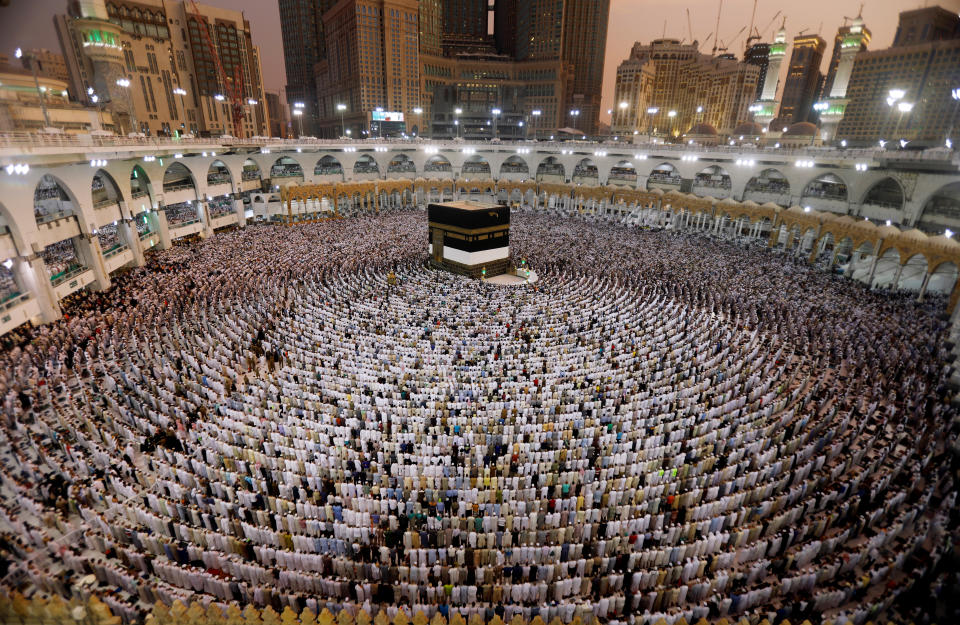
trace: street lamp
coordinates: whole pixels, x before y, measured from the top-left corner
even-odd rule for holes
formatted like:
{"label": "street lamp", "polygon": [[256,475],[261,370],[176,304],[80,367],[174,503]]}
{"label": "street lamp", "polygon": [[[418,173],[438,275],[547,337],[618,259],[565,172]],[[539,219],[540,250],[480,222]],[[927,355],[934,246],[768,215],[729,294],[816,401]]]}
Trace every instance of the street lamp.
{"label": "street lamp", "polygon": [[501,109],[497,108],[493,108],[491,112],[493,117],[493,137],[498,137],[498,125],[497,127],[498,118],[501,113]]}
{"label": "street lamp", "polygon": [[[540,109],[535,109],[531,111],[531,116],[538,118],[541,116],[542,112]],[[529,136],[529,132],[530,126],[528,126],[527,135],[528,136]],[[538,120],[534,125],[538,126],[539,128],[539,123]]]}
{"label": "street lamp", "polygon": [[176,87],[172,90],[172,94],[180,96],[180,100],[181,108],[183,112],[183,120],[181,123],[181,129],[185,130],[186,113],[184,101],[184,97],[187,91],[180,87]]}
{"label": "street lamp", "polygon": [[418,124],[417,133],[411,133],[415,136],[422,135],[422,128],[419,127],[422,126],[422,117],[423,109],[420,107],[415,107],[412,112],[418,116]]}
{"label": "street lamp", "polygon": [[293,114],[298,120],[299,133],[298,138],[302,136],[303,132],[302,127],[302,120],[303,110],[300,108],[296,108],[293,112]]}
{"label": "street lamp", "polygon": [[460,136],[459,117],[463,112],[463,108],[458,107],[454,109],[454,111],[456,117],[454,123],[456,130],[458,139]]}
{"label": "street lamp", "polygon": [[895,137],[899,134],[899,130],[904,114],[910,113],[914,107],[914,103],[902,101],[898,103],[897,108],[899,112],[898,120],[894,132]]}
{"label": "street lamp", "polygon": [[116,85],[126,88],[130,86],[130,80],[126,78],[120,78],[116,80]]}
{"label": "street lamp", "polygon": [[646,111],[648,118],[648,124],[647,133],[648,137],[652,137],[652,127],[653,117],[659,113],[659,107],[648,107]]}
{"label": "street lamp", "polygon": [[345,104],[339,102],[336,106],[337,111],[340,113],[341,121],[341,136],[345,136],[344,112],[347,108]]}

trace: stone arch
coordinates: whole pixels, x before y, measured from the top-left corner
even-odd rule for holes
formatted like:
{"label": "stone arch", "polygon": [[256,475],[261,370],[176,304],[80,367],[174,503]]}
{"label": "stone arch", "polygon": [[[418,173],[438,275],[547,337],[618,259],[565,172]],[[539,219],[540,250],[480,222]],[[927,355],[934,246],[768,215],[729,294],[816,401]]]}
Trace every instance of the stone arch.
{"label": "stone arch", "polygon": [[216,159],[210,163],[207,172],[206,181],[208,186],[213,186],[225,184],[233,185],[233,176],[225,163],[221,159]]}
{"label": "stone arch", "polygon": [[299,177],[303,180],[304,176],[303,168],[300,163],[290,156],[281,156],[275,160],[271,166],[270,175],[271,181],[277,178],[294,178]]}
{"label": "stone arch", "polygon": [[960,182],[953,182],[942,186],[930,194],[921,205],[921,210],[916,225],[918,229],[931,234],[943,234],[946,229],[955,229],[955,225],[960,218]]}
{"label": "stone arch", "polygon": [[681,178],[677,169],[674,165],[668,162],[663,162],[653,168],[647,178],[646,184],[647,190],[652,190],[658,188],[665,191],[672,190],[677,190],[680,188]]}
{"label": "stone arch", "polygon": [[848,198],[848,186],[844,180],[835,173],[831,172],[819,175],[808,182],[804,187],[801,196],[801,200],[811,199],[832,200],[836,201],[847,202]]}
{"label": "stone arch", "polygon": [[252,159],[248,158],[242,163],[241,177],[243,181],[262,180],[262,172],[258,163]]}
{"label": "stone arch", "polygon": [[426,160],[423,169],[425,177],[430,177],[426,174],[442,175],[443,174],[452,174],[452,165],[449,159],[440,154],[435,154]]}
{"label": "stone arch", "polygon": [[594,186],[599,184],[599,169],[596,163],[590,157],[585,157],[576,163],[570,180],[575,184],[581,184]]}
{"label": "stone arch", "polygon": [[732,185],[732,179],[730,173],[725,169],[719,165],[714,164],[704,168],[695,174],[693,184],[693,192],[698,195],[703,196],[708,195],[717,198],[725,198],[729,196]]}
{"label": "stone arch", "polygon": [[926,256],[922,252],[917,252],[908,256],[902,264],[903,266],[898,284],[898,290],[919,291],[929,266],[929,262]]}
{"label": "stone arch", "polygon": [[608,178],[608,184],[615,185],[625,185],[635,187],[638,179],[638,174],[635,166],[630,160],[624,159],[614,164],[611,168]]}
{"label": "stone arch", "polygon": [[564,166],[556,156],[549,156],[541,161],[538,165],[536,173],[536,182],[564,182],[566,179]]}
{"label": "stone arch", "polygon": [[163,178],[163,192],[168,193],[189,188],[192,188],[196,193],[197,189],[196,182],[192,173],[183,163],[178,162],[174,162],[167,167],[164,171]]}
{"label": "stone arch", "polygon": [[96,171],[91,181],[91,195],[94,208],[115,203],[119,203],[124,200],[121,189],[112,175],[102,168]]}
{"label": "stone arch", "polygon": [[[132,213],[139,213],[138,208],[142,211],[148,210],[154,206],[154,189],[150,178],[146,171],[138,164],[135,163],[130,173],[130,186],[131,194],[130,198],[133,205]],[[143,198],[146,198],[146,203],[142,202]],[[142,201],[137,202],[138,199]]]}
{"label": "stone arch", "polygon": [[904,208],[905,194],[902,185],[894,177],[888,176],[872,184],[864,193],[860,203],[863,207],[872,206],[900,211]]}
{"label": "stone arch", "polygon": [[407,154],[399,153],[393,156],[386,168],[387,174],[397,174],[406,177],[416,177],[416,166],[413,160]]}
{"label": "stone arch", "polygon": [[953,261],[943,261],[932,269],[926,292],[947,294],[951,293],[955,284],[960,274],[960,269]]}
{"label": "stone arch", "polygon": [[34,215],[37,225],[73,215],[79,213],[79,204],[70,193],[67,185],[58,178],[48,173],[41,177],[34,188]]}
{"label": "stone arch", "polygon": [[380,172],[380,167],[375,158],[368,154],[364,154],[358,157],[353,167],[353,176],[366,175],[372,175],[379,178]]}
{"label": "stone arch", "polygon": [[461,176],[466,179],[487,178],[491,178],[491,168],[490,163],[485,156],[474,154],[464,160],[461,170]]}
{"label": "stone arch", "polygon": [[777,168],[767,168],[762,170],[755,176],[749,179],[744,189],[743,200],[751,200],[759,203],[772,202],[781,206],[790,206],[791,185],[787,176]]}
{"label": "stone arch", "polygon": [[344,170],[340,161],[334,156],[330,154],[326,154],[316,161],[313,172],[315,176],[337,176],[342,182],[344,175]]}
{"label": "stone arch", "polygon": [[505,159],[499,168],[498,177],[501,179],[515,179],[524,180],[529,178],[529,166],[525,159],[518,155],[514,154]]}

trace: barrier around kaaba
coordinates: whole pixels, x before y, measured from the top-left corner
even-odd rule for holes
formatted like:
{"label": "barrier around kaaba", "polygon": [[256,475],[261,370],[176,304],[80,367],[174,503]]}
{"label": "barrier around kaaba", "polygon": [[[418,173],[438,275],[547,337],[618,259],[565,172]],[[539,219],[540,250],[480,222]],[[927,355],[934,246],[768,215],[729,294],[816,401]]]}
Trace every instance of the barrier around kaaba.
{"label": "barrier around kaaba", "polygon": [[456,273],[473,277],[492,277],[506,272],[510,262],[509,238],[510,210],[504,205],[463,201],[442,203],[433,203],[428,205],[429,249],[432,265]]}

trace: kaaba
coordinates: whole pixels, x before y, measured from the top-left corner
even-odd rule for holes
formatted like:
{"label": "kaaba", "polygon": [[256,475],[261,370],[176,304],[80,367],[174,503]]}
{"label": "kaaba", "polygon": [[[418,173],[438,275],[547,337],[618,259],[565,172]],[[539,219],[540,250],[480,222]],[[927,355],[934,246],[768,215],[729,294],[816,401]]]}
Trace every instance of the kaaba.
{"label": "kaaba", "polygon": [[509,239],[510,211],[508,206],[495,204],[461,201],[434,203],[428,204],[429,246],[432,265],[456,273],[476,278],[481,276],[490,277],[505,273],[510,265]]}

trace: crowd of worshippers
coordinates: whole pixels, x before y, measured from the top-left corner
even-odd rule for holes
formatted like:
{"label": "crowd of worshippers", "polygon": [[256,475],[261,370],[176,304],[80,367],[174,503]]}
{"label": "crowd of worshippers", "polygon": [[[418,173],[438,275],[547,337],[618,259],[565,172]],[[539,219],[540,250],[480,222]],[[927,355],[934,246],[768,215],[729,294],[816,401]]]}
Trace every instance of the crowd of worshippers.
{"label": "crowd of worshippers", "polygon": [[757,620],[875,619],[935,572],[957,533],[952,394],[942,378],[947,321],[941,296],[917,302],[826,274],[769,249],[684,234],[516,211],[511,228],[511,252],[537,270],[538,281],[524,287],[495,286],[428,268],[425,213],[414,210],[286,227],[252,226],[150,254],[146,266],[115,275],[109,292],[78,292],[65,302],[61,321],[4,335],[0,366],[4,418],[0,434],[0,585],[75,598],[96,594],[127,622],[137,621],[157,600],[355,611],[451,614],[631,623],[747,617]]}

